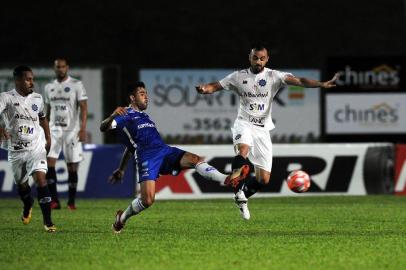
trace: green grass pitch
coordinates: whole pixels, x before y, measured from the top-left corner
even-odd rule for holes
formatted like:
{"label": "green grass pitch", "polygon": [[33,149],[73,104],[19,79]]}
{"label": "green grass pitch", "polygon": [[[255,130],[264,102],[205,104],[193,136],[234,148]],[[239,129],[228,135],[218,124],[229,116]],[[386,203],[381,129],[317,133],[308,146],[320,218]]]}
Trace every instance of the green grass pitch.
{"label": "green grass pitch", "polygon": [[78,200],[76,212],[65,209],[53,211],[53,217],[58,229],[57,233],[49,234],[43,230],[38,204],[34,207],[32,223],[24,226],[19,219],[21,208],[20,200],[14,199],[0,199],[0,269],[146,269],[217,269],[353,269],[406,269],[406,197],[386,196],[363,196],[357,197],[343,196],[299,197],[261,198],[250,199],[251,220],[243,222],[232,200],[158,201],[149,209],[129,220],[121,234],[112,234],[111,227],[115,211],[120,208],[125,208],[131,199],[109,200]]}

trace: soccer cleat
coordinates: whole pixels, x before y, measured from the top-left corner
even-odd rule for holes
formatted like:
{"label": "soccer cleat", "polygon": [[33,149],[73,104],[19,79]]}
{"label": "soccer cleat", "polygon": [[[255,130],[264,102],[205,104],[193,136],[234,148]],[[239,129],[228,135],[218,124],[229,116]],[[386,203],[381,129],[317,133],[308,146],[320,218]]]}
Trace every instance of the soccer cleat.
{"label": "soccer cleat", "polygon": [[24,225],[26,225],[30,223],[32,216],[32,207],[34,203],[34,201],[31,197],[31,202],[29,206],[24,206],[23,209],[21,219]]}
{"label": "soccer cleat", "polygon": [[122,210],[118,210],[116,213],[115,221],[112,225],[112,228],[114,232],[118,234],[119,233],[120,233],[124,226],[124,223],[121,222],[121,217],[123,213],[123,211]]}
{"label": "soccer cleat", "polygon": [[240,211],[240,213],[243,219],[248,220],[250,219],[250,213],[248,207],[248,200],[242,190],[239,190],[235,195],[234,199],[236,204]]}
{"label": "soccer cleat", "polygon": [[234,170],[234,172],[228,176],[227,177],[224,182],[225,185],[227,186],[231,186],[234,188],[236,188],[238,186],[239,182],[246,178],[247,174],[248,176],[249,170],[250,170],[249,165],[243,165],[241,168]]}
{"label": "soccer cleat", "polygon": [[61,206],[59,200],[52,200],[51,203],[51,209],[61,209]]}
{"label": "soccer cleat", "polygon": [[52,223],[48,224],[44,224],[44,227],[45,231],[51,233],[56,232],[56,226]]}
{"label": "soccer cleat", "polygon": [[77,209],[75,205],[76,204],[67,204],[67,208],[70,210],[76,210]]}
{"label": "soccer cleat", "polygon": [[26,225],[30,223],[32,216],[32,207],[27,211],[23,210],[23,213],[21,219],[24,225]]}

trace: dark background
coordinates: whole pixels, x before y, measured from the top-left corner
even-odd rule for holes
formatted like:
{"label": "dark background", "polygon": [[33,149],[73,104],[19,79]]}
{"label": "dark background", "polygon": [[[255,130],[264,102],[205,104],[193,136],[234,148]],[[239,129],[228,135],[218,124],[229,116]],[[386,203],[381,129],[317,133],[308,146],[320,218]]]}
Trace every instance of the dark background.
{"label": "dark background", "polygon": [[[142,68],[227,68],[238,69],[247,66],[249,49],[253,42],[262,41],[268,45],[271,57],[269,66],[276,69],[293,68],[315,68],[324,71],[328,57],[396,56],[406,55],[406,0],[373,1],[369,0],[335,0],[323,1],[319,0],[233,1],[181,1],[174,1],[26,1],[2,2],[0,14],[0,66],[8,67],[19,64],[38,66],[52,66],[54,57],[67,57],[71,67],[103,67],[104,113],[109,114],[116,106],[125,102],[125,92],[130,84],[138,78],[138,70]],[[324,80],[331,75],[323,72]]]}
{"label": "dark background", "polygon": [[406,9],[404,0],[393,0],[377,1],[359,0],[355,1],[343,0],[320,1],[316,0],[238,1],[179,1],[30,1],[7,1],[2,3],[0,17],[1,48],[0,57],[2,63],[26,63],[51,65],[54,56],[65,56],[70,60],[71,66],[118,64],[123,69],[122,73],[125,80],[136,75],[135,69],[160,67],[171,68],[239,68],[247,65],[247,56],[250,45],[253,41],[264,41],[269,45],[271,53],[270,66],[281,68],[323,68],[327,56],[354,55],[400,55],[406,53]]}

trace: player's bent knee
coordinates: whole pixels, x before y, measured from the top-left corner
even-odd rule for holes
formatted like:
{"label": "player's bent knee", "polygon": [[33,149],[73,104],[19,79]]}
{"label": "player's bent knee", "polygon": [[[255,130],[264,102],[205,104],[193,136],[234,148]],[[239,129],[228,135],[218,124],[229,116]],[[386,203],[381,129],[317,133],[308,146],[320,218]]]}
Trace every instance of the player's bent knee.
{"label": "player's bent knee", "polygon": [[141,200],[144,207],[146,208],[150,207],[154,202],[156,200],[152,197],[149,197],[147,198],[142,198]]}
{"label": "player's bent knee", "polygon": [[267,185],[269,183],[269,179],[260,179],[260,181],[259,182],[263,185]]}

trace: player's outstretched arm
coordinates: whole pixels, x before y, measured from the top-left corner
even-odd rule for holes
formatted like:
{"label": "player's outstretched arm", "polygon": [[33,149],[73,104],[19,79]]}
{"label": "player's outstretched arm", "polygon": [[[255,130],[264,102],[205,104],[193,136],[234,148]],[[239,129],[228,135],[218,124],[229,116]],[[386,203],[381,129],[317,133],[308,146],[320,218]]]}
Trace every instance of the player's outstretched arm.
{"label": "player's outstretched arm", "polygon": [[286,76],[285,81],[288,85],[292,85],[299,86],[307,88],[319,88],[317,87],[324,88],[331,88],[336,87],[335,83],[338,78],[338,73],[336,73],[332,79],[328,81],[323,82],[311,79],[300,77],[290,76]]}
{"label": "player's outstretched arm", "polygon": [[223,88],[219,82],[214,82],[210,83],[201,85],[195,86],[197,92],[201,94],[210,94],[223,89]]}
{"label": "player's outstretched arm", "polygon": [[114,184],[119,182],[122,183],[124,174],[129,160],[133,154],[127,147],[124,151],[120,161],[119,168],[115,170],[109,178],[108,180],[110,184],[111,183]]}
{"label": "player's outstretched arm", "polygon": [[112,114],[101,122],[100,129],[101,132],[104,132],[110,129],[111,128],[111,124],[115,117],[119,115],[123,115],[127,114],[126,108],[124,107],[117,107]]}

